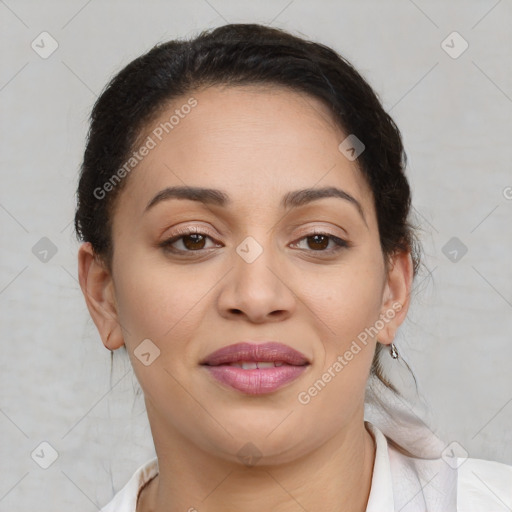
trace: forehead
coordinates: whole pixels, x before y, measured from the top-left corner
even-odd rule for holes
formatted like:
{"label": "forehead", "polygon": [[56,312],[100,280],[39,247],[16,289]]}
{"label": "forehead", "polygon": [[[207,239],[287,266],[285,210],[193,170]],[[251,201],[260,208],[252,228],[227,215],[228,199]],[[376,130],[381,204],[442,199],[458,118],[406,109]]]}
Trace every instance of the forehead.
{"label": "forehead", "polygon": [[286,192],[301,188],[334,186],[342,188],[359,199],[366,211],[372,208],[371,193],[356,163],[347,159],[337,147],[346,136],[335,123],[330,112],[323,102],[311,96],[284,88],[257,85],[253,86],[216,86],[196,91],[176,99],[161,112],[142,132],[135,150],[144,146],[150,147],[131,173],[120,203],[129,203],[131,211],[140,214],[154,195],[168,186],[204,186],[225,190],[234,201],[247,206],[270,206],[271,201],[278,202]]}

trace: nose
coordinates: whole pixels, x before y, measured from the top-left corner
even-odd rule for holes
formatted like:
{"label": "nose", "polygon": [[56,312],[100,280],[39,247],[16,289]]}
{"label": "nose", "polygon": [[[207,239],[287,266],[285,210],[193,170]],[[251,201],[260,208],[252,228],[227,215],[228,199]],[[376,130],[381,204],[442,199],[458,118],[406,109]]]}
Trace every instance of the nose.
{"label": "nose", "polygon": [[224,280],[218,299],[218,306],[221,316],[228,319],[243,318],[253,323],[260,323],[282,321],[291,316],[296,309],[296,297],[291,287],[291,283],[287,282],[284,264],[279,265],[279,258],[275,257],[270,249],[266,249],[253,261],[245,259],[236,252],[233,258],[233,267]]}

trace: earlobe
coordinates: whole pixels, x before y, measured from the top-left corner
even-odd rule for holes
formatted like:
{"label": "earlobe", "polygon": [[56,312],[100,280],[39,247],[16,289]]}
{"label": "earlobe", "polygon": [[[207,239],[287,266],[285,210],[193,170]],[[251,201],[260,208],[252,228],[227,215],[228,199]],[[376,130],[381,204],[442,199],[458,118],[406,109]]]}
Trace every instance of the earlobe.
{"label": "earlobe", "polygon": [[124,344],[123,338],[119,323],[113,283],[111,275],[104,264],[96,254],[90,242],[84,242],[80,248],[78,254],[78,273],[80,286],[83,294],[90,314],[96,326],[106,348],[110,350],[115,350]]}
{"label": "earlobe", "polygon": [[410,252],[398,252],[390,259],[389,268],[387,279],[384,289],[382,306],[380,315],[384,325],[380,331],[378,337],[379,342],[385,345],[389,345],[393,342],[397,329],[405,319],[409,308],[411,291],[413,276],[413,267],[412,258]]}

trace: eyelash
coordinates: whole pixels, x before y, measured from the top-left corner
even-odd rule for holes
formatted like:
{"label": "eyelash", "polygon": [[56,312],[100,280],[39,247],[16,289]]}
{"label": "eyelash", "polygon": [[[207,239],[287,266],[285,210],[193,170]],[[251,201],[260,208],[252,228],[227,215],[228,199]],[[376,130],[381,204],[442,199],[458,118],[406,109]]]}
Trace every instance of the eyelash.
{"label": "eyelash", "polygon": [[[182,255],[188,253],[200,253],[209,249],[188,250],[184,250],[173,248],[172,244],[190,235],[199,235],[214,240],[208,233],[194,230],[186,230],[177,235],[160,243],[159,245],[164,251]],[[322,236],[327,237],[335,243],[336,247],[324,250],[317,250],[309,249],[306,251],[310,252],[328,254],[333,254],[347,248],[351,247],[351,244],[345,240],[328,233],[320,231],[314,231],[303,236],[292,244],[296,245],[296,243],[311,237],[318,236]]]}

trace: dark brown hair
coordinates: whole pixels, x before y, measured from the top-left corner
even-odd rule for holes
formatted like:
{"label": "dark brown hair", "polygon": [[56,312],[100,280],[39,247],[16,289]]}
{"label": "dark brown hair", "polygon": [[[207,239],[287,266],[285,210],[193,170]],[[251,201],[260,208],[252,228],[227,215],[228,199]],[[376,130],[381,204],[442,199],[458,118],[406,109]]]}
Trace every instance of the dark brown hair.
{"label": "dark brown hair", "polygon": [[[373,193],[381,246],[386,262],[396,251],[411,251],[415,275],[420,264],[414,232],[408,221],[411,201],[410,188],[404,172],[406,159],[399,130],[392,119],[384,110],[375,92],[350,63],[333,50],[321,44],[303,39],[279,29],[253,24],[231,24],[203,32],[193,39],[169,41],[156,46],[124,67],[108,84],[94,106],[78,187],[75,230],[79,240],[91,242],[95,252],[111,270],[113,247],[111,225],[116,199],[126,182],[127,177],[100,199],[97,193],[123,165],[134,150],[143,130],[172,100],[206,86],[219,85],[273,85],[304,93],[321,100],[330,110],[333,118],[344,133],[354,135],[364,143],[365,148],[356,161]],[[391,389],[396,390],[386,379],[379,364],[379,354],[384,346],[378,344],[371,371]]]}

